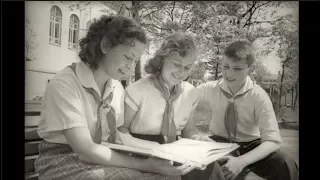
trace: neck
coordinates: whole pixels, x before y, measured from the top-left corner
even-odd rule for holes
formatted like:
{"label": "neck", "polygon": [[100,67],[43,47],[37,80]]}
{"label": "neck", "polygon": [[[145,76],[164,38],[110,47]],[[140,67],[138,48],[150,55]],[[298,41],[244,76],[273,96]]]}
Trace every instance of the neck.
{"label": "neck", "polygon": [[245,82],[240,86],[234,87],[229,87],[229,89],[233,95],[234,95],[244,86]]}
{"label": "neck", "polygon": [[93,74],[95,81],[96,82],[101,93],[103,93],[103,91],[105,84],[110,78],[111,77],[107,74],[106,73],[104,70],[99,67],[97,68],[99,69],[93,70]]}
{"label": "neck", "polygon": [[161,75],[161,78],[163,81],[165,85],[168,89],[170,93],[172,93],[174,89],[174,85],[173,85],[165,80],[165,79],[162,75],[161,73],[160,77]]}

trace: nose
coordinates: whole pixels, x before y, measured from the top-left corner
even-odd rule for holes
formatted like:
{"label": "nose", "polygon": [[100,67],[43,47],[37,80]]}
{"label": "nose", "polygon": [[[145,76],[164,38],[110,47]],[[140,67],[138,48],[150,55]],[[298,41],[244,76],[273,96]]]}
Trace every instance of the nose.
{"label": "nose", "polygon": [[229,68],[226,72],[227,77],[234,77],[234,70],[233,72],[232,68]]}
{"label": "nose", "polygon": [[186,69],[182,66],[180,67],[179,68],[179,72],[182,74],[184,74],[185,70]]}
{"label": "nose", "polygon": [[134,70],[134,69],[136,62],[134,60],[132,63],[129,63],[125,66],[130,70]]}

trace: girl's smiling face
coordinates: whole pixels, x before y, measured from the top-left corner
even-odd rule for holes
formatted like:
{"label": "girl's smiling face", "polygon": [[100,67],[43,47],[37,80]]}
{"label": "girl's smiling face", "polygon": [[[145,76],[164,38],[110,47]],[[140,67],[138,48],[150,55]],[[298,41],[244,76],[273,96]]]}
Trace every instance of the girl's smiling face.
{"label": "girl's smiling face", "polygon": [[191,69],[196,59],[196,53],[192,52],[188,53],[185,57],[181,57],[178,53],[179,52],[172,51],[168,57],[164,58],[163,64],[161,72],[162,77],[167,84],[172,86],[177,84],[181,82],[189,76],[191,72]]}
{"label": "girl's smiling face", "polygon": [[131,75],[134,74],[134,66],[136,61],[139,60],[142,54],[145,47],[145,44],[140,42],[140,41],[135,40],[133,41],[135,45],[133,47],[125,44],[120,44],[110,49],[106,49],[106,54],[101,62],[101,64],[104,70],[108,75],[114,79],[115,79],[119,80],[125,76]]}

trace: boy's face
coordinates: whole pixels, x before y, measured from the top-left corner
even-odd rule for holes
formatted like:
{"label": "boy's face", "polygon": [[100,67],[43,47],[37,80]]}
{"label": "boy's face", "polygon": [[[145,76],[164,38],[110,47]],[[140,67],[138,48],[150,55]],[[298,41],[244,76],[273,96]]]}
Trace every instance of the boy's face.
{"label": "boy's face", "polygon": [[246,61],[246,60],[237,61],[233,61],[232,59],[225,56],[222,62],[222,76],[224,79],[228,87],[232,90],[237,90],[237,91],[242,87],[246,80],[246,79],[250,72],[252,72],[254,68],[252,64],[250,67],[249,67]]}

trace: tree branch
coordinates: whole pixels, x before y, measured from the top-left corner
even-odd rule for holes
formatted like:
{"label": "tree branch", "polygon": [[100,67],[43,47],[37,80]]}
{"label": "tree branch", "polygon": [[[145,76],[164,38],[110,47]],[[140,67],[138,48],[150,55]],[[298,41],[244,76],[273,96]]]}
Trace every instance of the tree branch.
{"label": "tree branch", "polygon": [[193,25],[196,20],[195,18],[193,21],[193,22],[188,25],[185,29],[186,32],[192,25]]}
{"label": "tree branch", "polygon": [[160,10],[161,9],[157,9],[157,10],[152,11],[149,13],[145,15],[140,19],[142,19]]}
{"label": "tree branch", "polygon": [[174,21],[174,17],[173,13],[175,6],[175,1],[173,1],[173,7],[171,11],[171,19],[173,23]]}
{"label": "tree branch", "polygon": [[143,25],[148,26],[152,26],[158,29],[162,30],[166,30],[171,32],[172,34],[172,30],[170,29],[160,27],[154,24],[149,24],[143,23]]}
{"label": "tree branch", "polygon": [[140,14],[139,18],[141,19],[141,18],[143,14],[143,13],[147,11],[147,9],[143,9]]}
{"label": "tree branch", "polygon": [[118,17],[119,16],[122,10],[122,6],[123,8],[124,4],[122,4],[118,13]]}
{"label": "tree branch", "polygon": [[273,1],[268,1],[265,3],[263,3],[255,7],[258,8],[272,2]]}
{"label": "tree branch", "polygon": [[182,14],[181,14],[179,23],[181,24],[182,19],[185,12],[185,10],[186,6],[184,5]]}
{"label": "tree branch", "polygon": [[247,24],[249,26],[253,24],[269,23],[278,22],[276,21],[286,20],[291,21],[288,19],[279,18],[279,19],[268,21],[257,21],[251,22]]}
{"label": "tree branch", "polygon": [[[251,12],[251,11],[254,7],[255,5],[255,1],[253,1],[253,3],[251,7],[242,15],[242,18],[244,18],[247,14]],[[248,2],[247,5],[248,7]]]}

